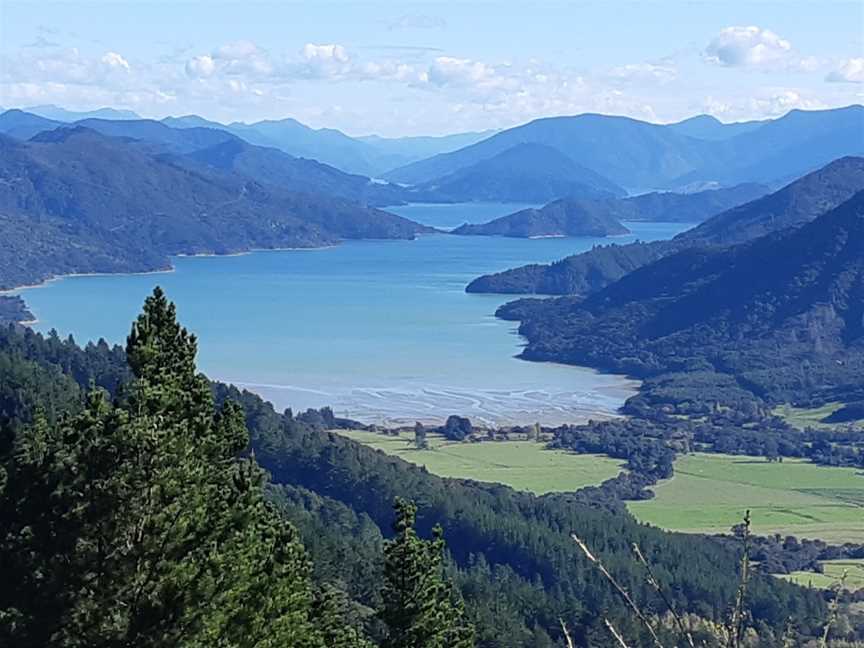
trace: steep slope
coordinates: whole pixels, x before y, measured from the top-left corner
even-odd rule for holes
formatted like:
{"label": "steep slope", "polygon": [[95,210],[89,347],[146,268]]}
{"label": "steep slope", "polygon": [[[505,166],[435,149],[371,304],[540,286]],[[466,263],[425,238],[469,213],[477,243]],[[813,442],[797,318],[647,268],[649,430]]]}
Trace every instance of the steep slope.
{"label": "steep slope", "polygon": [[655,222],[671,222],[694,223],[702,222],[728,209],[747,203],[771,192],[768,186],[752,183],[746,183],[727,188],[711,189],[692,193],[654,192],[631,197],[610,203],[612,215],[623,220]]}
{"label": "steep slope", "polygon": [[705,243],[725,245],[747,241],[784,228],[798,226],[807,222],[847,199],[864,187],[864,157],[843,157],[769,195],[726,211],[677,237],[681,241],[700,241]]}
{"label": "steep slope", "polygon": [[376,166],[388,171],[431,156],[456,150],[483,140],[494,134],[497,131],[487,130],[488,131],[458,133],[440,136],[414,136],[395,138],[388,138],[375,135],[356,137],[354,138],[369,145],[377,152],[378,156],[375,161]]}
{"label": "steep slope", "polygon": [[519,144],[487,159],[417,187],[418,192],[432,194],[451,201],[545,202],[566,197],[593,198],[620,196],[625,194],[624,190],[591,170],[581,166],[555,148],[536,144]]}
{"label": "steep slope", "polygon": [[472,292],[563,294],[583,295],[601,289],[636,269],[683,248],[698,245],[723,245],[746,241],[768,233],[803,224],[843,202],[859,191],[864,190],[864,158],[847,157],[833,162],[822,169],[807,175],[776,192],[716,215],[695,228],[680,235],[670,242],[637,243],[621,246],[607,246],[569,257],[550,265],[531,265],[481,277],[470,283],[466,290]]}
{"label": "steep slope", "polygon": [[484,224],[464,224],[451,233],[458,235],[473,235],[502,236],[526,238],[549,236],[573,236],[602,237],[628,234],[629,230],[610,214],[602,201],[581,201],[574,199],[560,199],[552,202],[539,209],[526,209],[494,220]]}
{"label": "steep slope", "polygon": [[621,117],[587,114],[577,116],[542,119],[499,133],[478,144],[412,164],[387,174],[389,180],[411,184],[419,184],[444,176],[493,156],[519,143],[536,143],[554,147],[575,161],[633,192],[663,188],[672,189],[696,183],[719,182],[727,186],[748,182],[772,183],[785,182],[819,167],[836,158],[848,155],[864,155],[864,107],[856,105],[844,108],[818,111],[793,111],[754,130],[721,140],[700,139],[680,133],[675,125],[664,126]]}
{"label": "steep slope", "polygon": [[521,333],[529,339],[524,358],[578,363],[646,376],[695,366],[732,374],[760,396],[776,400],[792,400],[830,389],[834,394],[858,388],[864,363],[864,190],[832,210],[800,228],[790,229],[729,248],[691,247],[635,271],[583,301],[563,298],[540,304],[531,301],[515,302],[502,308],[501,315],[522,320]]}
{"label": "steep slope", "polygon": [[78,122],[74,125],[84,127],[112,137],[125,137],[150,142],[161,146],[170,151],[180,153],[186,153],[212,146],[234,139],[233,135],[218,129],[197,127],[181,129],[172,128],[157,120],[126,120],[122,121],[102,119],[85,119]]}
{"label": "steep slope", "polygon": [[179,166],[135,141],[108,137],[79,126],[44,132],[27,143],[0,137],[0,214],[4,236],[0,249],[0,286],[4,287],[41,280],[58,273],[136,271],[166,268],[169,254],[238,251],[258,247],[305,247],[331,244],[342,238],[410,238],[429,229],[386,212],[319,195],[290,192],[258,183],[236,173],[204,172]]}

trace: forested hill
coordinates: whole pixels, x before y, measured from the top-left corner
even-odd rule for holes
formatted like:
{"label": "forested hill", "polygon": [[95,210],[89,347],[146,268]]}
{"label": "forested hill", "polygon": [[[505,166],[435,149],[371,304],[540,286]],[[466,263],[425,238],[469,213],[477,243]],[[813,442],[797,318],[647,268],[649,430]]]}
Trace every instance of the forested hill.
{"label": "forested hill", "polygon": [[180,165],[145,142],[106,136],[80,126],[41,133],[27,143],[0,136],[0,214],[4,236],[0,244],[0,289],[35,282],[63,273],[142,271],[167,268],[169,254],[224,253],[259,248],[323,246],[350,238],[411,238],[430,229],[387,212],[316,194],[293,192],[255,181],[236,173]]}
{"label": "forested hill", "polygon": [[628,234],[629,230],[614,217],[609,214],[604,202],[567,198],[553,201],[539,209],[525,209],[483,224],[464,224],[451,232],[457,235],[474,235],[520,237],[524,238],[550,236],[602,237]]}
{"label": "forested hill", "polygon": [[793,401],[826,391],[836,395],[859,390],[864,369],[864,191],[806,225],[728,248],[691,247],[643,267],[583,301],[570,298],[514,302],[501,308],[501,316],[522,320],[520,331],[530,341],[522,357],[582,364],[642,376],[685,370],[711,370],[732,374],[739,382],[760,396],[772,401]]}
{"label": "forested hill", "polygon": [[477,278],[468,285],[467,291],[518,294],[586,295],[601,289],[636,269],[653,262],[672,252],[694,245],[728,244],[750,240],[762,235],[808,222],[864,189],[864,157],[844,157],[795,181],[775,192],[713,216],[697,227],[680,235],[670,242],[635,243],[622,246],[614,245],[599,247],[548,265],[529,265]]}
{"label": "forested hill", "polygon": [[[389,536],[394,495],[410,497],[419,504],[418,529],[425,536],[437,522],[443,525],[454,563],[453,575],[464,596],[471,618],[476,620],[478,648],[540,648],[561,644],[560,618],[565,618],[585,645],[609,645],[603,617],[609,617],[636,646],[648,641],[610,586],[574,545],[569,532],[578,532],[604,559],[641,607],[653,614],[665,609],[631,555],[630,542],[637,542],[650,560],[677,608],[717,620],[723,618],[737,588],[736,553],[726,544],[707,538],[670,534],[640,525],[626,514],[590,508],[571,495],[536,497],[501,486],[438,478],[420,468],[324,430],[332,413],[280,414],[256,396],[216,384],[217,401],[234,398],[243,404],[256,458],[273,475],[271,490],[299,531],[314,563],[316,580],[344,591],[365,609],[377,608],[382,570],[380,550],[382,536]],[[32,417],[37,403],[50,420],[81,407],[83,385],[92,383],[115,393],[129,377],[123,351],[101,343],[80,350],[72,341],[6,328],[0,331],[0,459],[9,459],[10,436]],[[748,595],[759,637],[777,637],[790,617],[810,637],[821,626],[825,611],[820,594],[757,574],[751,582]]]}

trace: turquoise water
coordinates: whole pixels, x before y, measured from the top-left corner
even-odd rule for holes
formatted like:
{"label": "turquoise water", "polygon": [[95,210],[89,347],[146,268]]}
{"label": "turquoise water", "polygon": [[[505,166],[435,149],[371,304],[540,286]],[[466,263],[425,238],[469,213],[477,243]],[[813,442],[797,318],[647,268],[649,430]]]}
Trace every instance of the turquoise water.
{"label": "turquoise water", "polygon": [[[174,272],[157,274],[69,277],[21,292],[39,321],[34,328],[73,335],[80,342],[102,338],[121,344],[146,295],[158,284],[177,305],[181,321],[199,336],[199,365],[210,377],[231,382],[258,392],[281,409],[332,406],[337,413],[370,422],[435,421],[455,412],[491,422],[568,422],[615,410],[632,391],[633,384],[616,376],[600,375],[585,369],[515,360],[522,343],[512,323],[498,321],[492,314],[508,297],[465,294],[464,287],[475,276],[527,263],[549,262],[608,240],[555,238],[534,240],[436,235],[411,241],[359,241],[319,250],[266,251],[231,257],[176,258]],[[475,221],[509,213],[512,206],[511,205],[411,206],[392,210],[442,229],[454,222]],[[681,225],[633,223],[634,235],[616,241],[666,239],[685,228]]]}

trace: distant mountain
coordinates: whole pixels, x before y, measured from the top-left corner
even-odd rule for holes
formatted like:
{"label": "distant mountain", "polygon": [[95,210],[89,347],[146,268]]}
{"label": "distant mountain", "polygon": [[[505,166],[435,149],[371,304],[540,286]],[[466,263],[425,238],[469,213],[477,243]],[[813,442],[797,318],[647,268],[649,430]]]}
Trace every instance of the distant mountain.
{"label": "distant mountain", "polygon": [[[74,124],[111,136],[129,138],[154,145],[153,151],[179,154],[187,157],[174,159],[177,164],[202,164],[226,171],[241,173],[263,183],[273,184],[287,190],[326,194],[377,206],[401,204],[409,197],[407,191],[396,186],[347,173],[313,160],[295,158],[277,149],[251,145],[222,126],[194,116],[157,121],[151,120],[125,120],[85,119]],[[0,131],[20,139],[28,139],[37,133],[68,125],[19,111],[8,111],[0,116]]]}
{"label": "distant mountain", "polygon": [[622,220],[657,222],[669,222],[698,223],[704,221],[717,214],[733,207],[749,202],[770,192],[770,187],[754,183],[747,183],[726,188],[712,189],[691,193],[653,192],[609,202],[611,214]]}
{"label": "distant mountain", "polygon": [[442,200],[457,202],[477,201],[542,203],[565,197],[593,198],[610,197],[625,194],[624,190],[591,170],[581,166],[555,148],[536,144],[518,144],[500,153],[430,182],[416,186],[417,191],[437,195]]}
{"label": "distant mountain", "polygon": [[0,133],[4,134],[12,138],[24,140],[29,139],[40,132],[63,126],[62,122],[49,119],[17,109],[11,109],[0,114]]}
{"label": "distant mountain", "polygon": [[427,183],[492,157],[518,144],[533,143],[553,147],[576,162],[634,193],[661,188],[670,189],[713,181],[728,186],[749,182],[770,184],[788,181],[844,155],[864,155],[864,107],[856,105],[838,109],[817,111],[793,111],[783,117],[725,139],[702,139],[682,134],[680,125],[663,126],[622,117],[589,114],[541,119],[502,132],[471,146],[414,163],[388,173],[385,177],[393,181],[410,184]]}
{"label": "distant mountain", "polygon": [[712,140],[725,140],[740,134],[754,131],[767,123],[767,120],[726,123],[722,122],[713,116],[702,114],[668,125],[669,129],[680,134],[699,139]]}
{"label": "distant mountain", "polygon": [[421,136],[394,138],[386,138],[375,135],[356,137],[355,139],[370,145],[381,155],[376,161],[377,165],[389,170],[435,155],[452,151],[465,147],[486,139],[498,131],[492,130],[478,132],[469,132],[440,136]]}
{"label": "distant mountain", "polygon": [[111,137],[83,127],[71,127],[45,132],[24,143],[0,135],[0,232],[0,286],[7,287],[38,281],[59,273],[137,271],[166,268],[169,255],[185,253],[223,253],[258,248],[322,246],[348,238],[411,238],[430,229],[383,211],[315,194],[291,192],[257,182],[237,173],[186,167],[136,141]]}
{"label": "distant mountain", "polygon": [[603,203],[598,201],[582,201],[574,199],[561,199],[550,203],[539,209],[525,209],[483,224],[467,224],[455,229],[452,233],[458,235],[478,235],[528,238],[550,236],[601,237],[629,234],[629,230],[609,214]]}
{"label": "distant mountain", "polygon": [[90,111],[71,111],[55,105],[41,105],[22,109],[26,112],[61,122],[71,123],[86,119],[127,120],[138,120],[142,119],[138,114],[130,110],[117,109],[106,107]]}
{"label": "distant mountain", "polygon": [[680,235],[671,241],[604,246],[570,257],[549,265],[529,265],[477,278],[467,286],[466,291],[516,294],[563,294],[584,295],[600,290],[638,268],[686,247],[727,244],[751,240],[759,236],[803,224],[843,202],[859,191],[864,190],[864,158],[847,157],[836,161],[794,182],[775,193],[713,216],[701,225]]}
{"label": "distant mountain", "polygon": [[758,395],[773,401],[792,401],[824,390],[835,394],[857,390],[864,365],[864,192],[858,192],[839,206],[799,228],[788,229],[730,248],[691,247],[646,266],[582,301],[571,298],[552,300],[524,300],[503,307],[500,315],[521,320],[520,332],[529,339],[524,358],[574,363],[645,376],[696,367],[732,374]]}
{"label": "distant mountain", "polygon": [[262,183],[276,186],[287,190],[322,194],[352,200],[364,205],[383,206],[403,203],[409,196],[406,190],[396,185],[373,181],[364,176],[349,174],[314,160],[293,157],[278,149],[252,145],[239,138],[232,137],[224,142],[186,154],[183,160],[225,171],[241,174]]}
{"label": "distant mountain", "polygon": [[678,236],[678,241],[697,241],[701,243],[728,245],[748,241],[772,232],[804,224],[846,200],[864,187],[864,157],[846,157],[833,161],[824,167],[801,178],[779,190],[754,201],[746,203],[719,214],[698,226]]}

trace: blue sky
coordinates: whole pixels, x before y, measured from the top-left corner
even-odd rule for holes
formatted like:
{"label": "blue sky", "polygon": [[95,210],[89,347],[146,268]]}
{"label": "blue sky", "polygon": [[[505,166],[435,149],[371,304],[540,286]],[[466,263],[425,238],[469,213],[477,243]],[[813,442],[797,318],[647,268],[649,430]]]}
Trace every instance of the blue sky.
{"label": "blue sky", "polygon": [[384,135],[435,134],[511,126],[540,116],[600,112],[665,122],[707,111],[725,121],[778,116],[794,108],[817,109],[863,102],[864,93],[864,3],[824,0],[771,2],[640,1],[570,2],[267,2],[8,2],[0,5],[0,105],[8,108],[53,103],[77,110],[107,105],[130,108],[149,118],[194,113],[222,121],[294,117],[313,126],[339,128],[351,134],[378,133]]}

